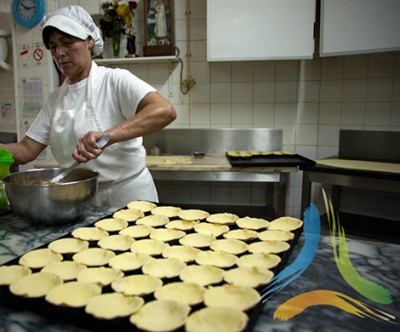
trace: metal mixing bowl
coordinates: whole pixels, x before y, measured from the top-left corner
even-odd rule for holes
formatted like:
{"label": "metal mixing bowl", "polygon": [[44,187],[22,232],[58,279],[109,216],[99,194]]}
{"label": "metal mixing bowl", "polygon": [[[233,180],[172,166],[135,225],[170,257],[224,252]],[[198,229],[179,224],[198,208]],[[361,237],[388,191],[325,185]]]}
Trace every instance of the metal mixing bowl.
{"label": "metal mixing bowl", "polygon": [[50,169],[34,169],[10,174],[3,177],[2,182],[4,193],[12,211],[16,214],[27,218],[33,223],[39,223],[49,225],[63,224],[71,222],[82,217],[90,206],[97,190],[99,173],[95,171],[79,168],[72,171],[60,182],[56,184],[46,184],[45,181],[50,179],[60,173],[64,169],[58,168],[52,168]]}

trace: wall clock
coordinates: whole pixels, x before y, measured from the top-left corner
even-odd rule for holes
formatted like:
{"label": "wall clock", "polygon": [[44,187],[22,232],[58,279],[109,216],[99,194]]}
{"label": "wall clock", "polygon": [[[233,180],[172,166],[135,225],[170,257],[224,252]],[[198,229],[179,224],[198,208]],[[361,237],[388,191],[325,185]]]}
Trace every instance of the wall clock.
{"label": "wall clock", "polygon": [[20,25],[27,28],[31,28],[35,26],[40,23],[45,14],[45,0],[13,0],[12,9],[14,20]]}

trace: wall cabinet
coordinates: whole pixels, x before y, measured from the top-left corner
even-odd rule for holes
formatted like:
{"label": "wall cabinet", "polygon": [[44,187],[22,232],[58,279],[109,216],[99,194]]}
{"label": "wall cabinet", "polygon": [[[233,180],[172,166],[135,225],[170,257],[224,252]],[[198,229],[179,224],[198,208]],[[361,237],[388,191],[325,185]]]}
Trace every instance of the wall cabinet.
{"label": "wall cabinet", "polygon": [[320,56],[326,56],[393,51],[400,49],[400,0],[338,0],[334,1],[330,0],[321,0],[321,20],[320,43]]}
{"label": "wall cabinet", "polygon": [[314,49],[314,28],[316,4],[316,0],[207,0],[207,61],[271,60],[276,59],[309,59],[313,57]]}
{"label": "wall cabinet", "polygon": [[[312,59],[314,55],[315,38],[319,38],[319,56],[331,56],[392,51],[400,50],[400,0],[321,0],[320,12],[316,12],[316,0],[249,0],[245,2],[241,0],[207,0],[207,61],[242,61],[300,59]],[[319,36],[315,36],[314,29],[317,15],[320,15],[320,23]]]}

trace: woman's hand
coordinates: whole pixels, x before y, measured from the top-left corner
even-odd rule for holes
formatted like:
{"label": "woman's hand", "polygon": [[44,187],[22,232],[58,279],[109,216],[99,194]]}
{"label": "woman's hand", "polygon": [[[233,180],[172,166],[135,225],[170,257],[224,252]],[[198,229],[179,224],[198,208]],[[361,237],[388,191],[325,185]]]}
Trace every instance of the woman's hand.
{"label": "woman's hand", "polygon": [[98,132],[90,131],[80,138],[79,139],[76,148],[73,150],[72,155],[73,158],[78,161],[84,163],[88,162],[89,160],[96,159],[100,156],[105,148],[111,144],[109,141],[102,149],[98,147],[97,143],[100,138],[106,134],[105,132]]}

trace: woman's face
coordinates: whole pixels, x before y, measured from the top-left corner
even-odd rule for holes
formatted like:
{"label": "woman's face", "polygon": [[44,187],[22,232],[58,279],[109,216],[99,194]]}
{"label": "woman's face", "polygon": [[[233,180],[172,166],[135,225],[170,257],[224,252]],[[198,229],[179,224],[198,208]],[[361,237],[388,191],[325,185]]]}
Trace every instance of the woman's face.
{"label": "woman's face", "polygon": [[50,34],[48,45],[51,52],[52,56],[61,72],[69,78],[71,83],[75,83],[89,76],[92,61],[91,54],[91,49],[93,46],[93,41],[89,38],[86,40],[82,40],[78,38],[68,35],[62,33],[57,30],[53,30]]}

